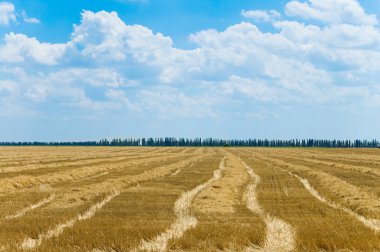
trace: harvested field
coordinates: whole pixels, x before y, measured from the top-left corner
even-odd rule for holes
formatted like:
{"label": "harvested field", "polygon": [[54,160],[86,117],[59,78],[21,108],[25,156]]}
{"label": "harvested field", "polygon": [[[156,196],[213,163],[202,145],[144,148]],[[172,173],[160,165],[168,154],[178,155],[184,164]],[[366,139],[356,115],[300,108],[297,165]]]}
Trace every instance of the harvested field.
{"label": "harvested field", "polygon": [[219,148],[79,147],[0,147],[0,251],[271,251],[380,251],[380,150],[374,149],[261,148]]}

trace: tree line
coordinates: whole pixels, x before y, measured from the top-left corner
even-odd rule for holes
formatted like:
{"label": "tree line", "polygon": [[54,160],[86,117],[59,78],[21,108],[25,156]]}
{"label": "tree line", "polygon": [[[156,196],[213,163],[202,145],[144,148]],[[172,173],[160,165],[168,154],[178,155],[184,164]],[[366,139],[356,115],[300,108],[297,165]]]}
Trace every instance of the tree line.
{"label": "tree line", "polygon": [[139,138],[117,139],[110,140],[104,139],[97,141],[62,142],[0,142],[0,146],[164,146],[168,147],[172,146],[195,147],[219,147],[223,146],[228,147],[228,146],[235,147],[313,147],[336,148],[379,148],[380,142],[376,140],[328,140],[306,139],[277,140],[259,139],[254,139],[240,140],[236,139],[230,140],[210,138],[180,138],[166,137],[164,138]]}

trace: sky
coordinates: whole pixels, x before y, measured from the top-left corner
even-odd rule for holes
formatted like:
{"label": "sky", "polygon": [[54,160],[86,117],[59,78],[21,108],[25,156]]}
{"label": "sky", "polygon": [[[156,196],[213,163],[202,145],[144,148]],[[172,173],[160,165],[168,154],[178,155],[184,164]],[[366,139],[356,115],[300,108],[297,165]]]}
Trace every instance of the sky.
{"label": "sky", "polygon": [[137,137],[190,137],[291,139],[296,138],[341,139],[380,139],[380,0],[374,0],[124,0],[64,1],[42,0],[0,1],[0,141],[74,141]]}

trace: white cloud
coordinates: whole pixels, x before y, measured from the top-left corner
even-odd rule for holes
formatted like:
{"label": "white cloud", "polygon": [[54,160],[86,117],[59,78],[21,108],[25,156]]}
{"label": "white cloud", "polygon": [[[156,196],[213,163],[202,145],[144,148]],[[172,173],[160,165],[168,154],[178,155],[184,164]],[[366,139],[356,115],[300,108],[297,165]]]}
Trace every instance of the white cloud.
{"label": "white cloud", "polygon": [[149,89],[143,90],[139,95],[142,104],[144,109],[150,112],[156,116],[162,119],[183,118],[191,118],[216,117],[217,113],[213,107],[215,100],[208,97],[202,96],[189,96],[178,90],[172,87],[156,87]]}
{"label": "white cloud", "polygon": [[0,97],[6,95],[4,94],[11,95],[12,95],[18,92],[18,87],[16,82],[8,80],[0,80]]}
{"label": "white cloud", "polygon": [[262,80],[255,80],[243,78],[239,76],[231,76],[227,81],[222,83],[223,91],[227,94],[232,94],[236,92],[243,94],[257,101],[270,102],[277,102],[281,98],[286,98],[281,96],[282,90],[270,86],[269,84]]}
{"label": "white cloud", "polygon": [[293,48],[292,55],[299,55],[309,60],[309,62],[320,68],[328,69],[332,71],[339,70],[345,70],[361,69],[366,71],[370,69],[374,70],[379,59],[380,37],[380,30],[372,26],[359,26],[347,24],[336,24],[323,27],[312,25],[307,25],[294,21],[282,21],[280,22],[275,22],[274,26],[279,29],[281,35],[293,43]]}
{"label": "white cloud", "polygon": [[[380,30],[363,16],[372,17],[362,12],[362,16],[356,14],[348,21],[343,9],[339,13],[339,22],[329,19],[331,8],[318,7],[316,0],[305,3],[310,8],[315,8],[325,15],[323,20],[329,24],[305,24],[293,19],[272,22],[275,32],[264,32],[252,23],[244,22],[227,27],[224,31],[204,30],[189,36],[190,41],[194,43],[194,49],[188,50],[176,48],[171,38],[141,25],[128,25],[114,12],[99,12],[83,11],[80,24],[76,25],[69,41],[63,44],[45,43],[22,34],[8,33],[0,45],[0,71],[3,76],[3,93],[13,94],[31,105],[45,103],[54,106],[104,111],[125,110],[157,115],[161,118],[194,118],[218,116],[219,106],[231,103],[245,104],[244,109],[254,109],[257,104],[264,104],[316,106],[321,105],[332,106],[349,104],[354,98],[359,106],[365,106],[364,99],[378,99],[380,92],[377,81],[380,76]],[[17,84],[16,92],[4,83]],[[288,12],[295,5],[294,1],[286,6]]]}
{"label": "white cloud", "polygon": [[74,84],[80,81],[83,84],[90,85],[96,87],[105,87],[114,88],[130,86],[135,85],[135,82],[133,80],[129,80],[115,70],[108,68],[97,68],[93,69],[79,68],[70,68],[55,72],[54,72],[46,76],[49,82],[59,83],[67,85],[68,84]]}
{"label": "white cloud", "polygon": [[103,11],[96,13],[89,11],[84,11],[82,14],[82,20],[80,25],[75,25],[73,34],[72,35],[72,44],[83,49],[79,49],[82,55],[88,57],[95,59],[102,57],[103,61],[106,58],[112,60],[122,60],[126,58],[123,45],[127,26],[120,20],[115,12],[110,13]]}
{"label": "white cloud", "polygon": [[15,6],[12,3],[8,2],[0,2],[0,25],[8,26],[11,22],[15,22],[16,20]]}
{"label": "white cloud", "polygon": [[281,17],[281,15],[278,11],[274,10],[267,11],[263,10],[242,10],[241,13],[242,16],[246,18],[253,19],[257,21],[271,22],[272,21],[276,19]]}
{"label": "white cloud", "polygon": [[0,2],[0,25],[7,26],[14,22],[18,21],[19,17],[21,17],[23,22],[34,24],[39,24],[40,20],[36,18],[32,17],[28,17],[24,9],[20,12],[16,11],[16,9],[13,3],[7,2]]}
{"label": "white cloud", "polygon": [[62,57],[66,49],[66,44],[57,44],[43,43],[39,42],[36,38],[30,38],[22,34],[17,34],[11,33],[4,36],[4,44],[0,46],[0,62],[13,63],[20,62],[24,62],[30,59],[36,62],[41,64],[52,65],[56,64],[58,60]]}
{"label": "white cloud", "polygon": [[36,18],[32,17],[28,17],[28,16],[24,10],[21,13],[21,17],[22,17],[24,22],[34,24],[39,24],[40,22],[40,20]]}
{"label": "white cloud", "polygon": [[40,20],[36,18],[24,18],[24,21],[28,23],[35,24],[39,24],[40,22]]}
{"label": "white cloud", "polygon": [[142,109],[139,104],[131,102],[129,98],[127,96],[124,91],[120,90],[112,89],[110,89],[106,91],[106,95],[109,99],[114,101],[120,104],[130,110],[135,111],[141,112]]}
{"label": "white cloud", "polygon": [[126,25],[118,16],[116,12],[107,12],[103,11],[96,13],[89,11],[82,12],[82,19],[81,24],[76,26],[72,38],[72,46],[83,48],[80,53],[84,56],[101,60],[112,60],[119,61],[131,59],[144,63],[154,64],[157,57],[162,57],[164,53],[172,48],[172,41],[169,37],[165,37],[159,33],[155,34],[149,29],[143,26],[137,25]]}
{"label": "white cloud", "polygon": [[361,6],[357,0],[308,0],[304,2],[298,1],[292,1],[286,4],[285,10],[288,16],[297,16],[301,17],[305,19],[309,19],[321,21],[327,23],[346,23],[351,24],[374,25],[378,24],[377,16],[372,14],[370,15],[365,13],[364,9]]}

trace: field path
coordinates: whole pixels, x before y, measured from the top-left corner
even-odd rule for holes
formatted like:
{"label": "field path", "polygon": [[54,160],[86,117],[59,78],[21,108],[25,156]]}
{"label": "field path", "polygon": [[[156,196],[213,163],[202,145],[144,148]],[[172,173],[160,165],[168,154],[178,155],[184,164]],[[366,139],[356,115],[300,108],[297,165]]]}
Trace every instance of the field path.
{"label": "field path", "polygon": [[118,190],[109,195],[103,200],[97,203],[91,207],[83,214],[81,214],[75,218],[71,219],[64,223],[60,224],[53,228],[43,233],[38,235],[37,239],[29,238],[25,239],[20,246],[21,249],[29,250],[34,249],[41,245],[44,240],[47,240],[53,237],[57,237],[67,228],[73,227],[75,223],[79,221],[83,221],[89,219],[95,215],[95,213],[120,193]]}
{"label": "field path", "polygon": [[373,193],[353,185],[337,177],[310,167],[282,161],[281,159],[261,156],[260,158],[270,164],[284,169],[298,175],[311,179],[313,183],[317,183],[321,190],[324,190],[324,194],[329,195],[336,204],[349,208],[358,214],[368,216],[369,218],[380,219],[380,209],[378,208],[380,201],[378,197]]}
{"label": "field path", "polygon": [[27,207],[20,210],[15,213],[16,214],[6,216],[5,219],[13,219],[18,218],[33,210],[49,203],[55,198],[55,195],[53,194],[52,193],[49,197],[42,200],[34,204],[27,206]]}
{"label": "field path", "polygon": [[373,168],[369,167],[354,165],[350,164],[350,165],[339,163],[339,160],[334,162],[317,159],[309,158],[302,157],[302,158],[295,156],[288,156],[297,160],[305,161],[306,162],[315,164],[320,165],[320,164],[328,166],[332,166],[338,168],[346,170],[353,171],[361,173],[374,175],[380,177],[380,169]]}
{"label": "field path", "polygon": [[151,241],[142,241],[138,249],[138,250],[149,251],[166,251],[168,241],[172,239],[177,239],[183,236],[183,235],[188,229],[193,228],[197,225],[197,218],[190,213],[191,206],[194,199],[201,191],[208,187],[212,183],[222,178],[222,173],[224,169],[224,158],[220,161],[219,169],[215,170],[212,178],[206,182],[198,186],[192,190],[185,193],[177,200],[174,207],[174,211],[177,218],[170,228],[163,233],[159,235]]}
{"label": "field path", "polygon": [[239,160],[245,167],[248,173],[253,180],[253,183],[249,184],[244,195],[244,198],[247,204],[247,208],[253,212],[261,216],[264,220],[267,228],[266,233],[266,237],[264,247],[258,249],[256,246],[247,248],[247,251],[269,251],[273,252],[278,251],[290,251],[294,250],[295,246],[295,233],[291,225],[280,219],[275,217],[271,216],[262,209],[259,204],[256,195],[256,189],[261,180],[259,175],[256,174],[252,168],[239,158]]}
{"label": "field path", "polygon": [[[376,232],[380,232],[380,219],[376,218],[367,217],[351,209],[329,199],[324,196],[314,188],[306,178],[302,177],[294,172],[284,168],[280,167],[282,165],[288,168],[292,168],[288,163],[281,161],[277,161],[277,164],[270,163],[274,161],[276,160],[267,158],[267,160],[271,162],[263,161],[268,165],[273,165],[298,179],[303,185],[306,190],[313,196],[320,201],[326,204],[335,209],[340,210],[352,216],[369,228]],[[344,192],[351,197],[347,197],[346,202],[352,198],[356,200],[366,199],[367,194],[358,194],[361,192],[353,186],[347,183],[342,181],[335,177],[322,172],[310,171],[307,167],[303,166],[293,166],[305,171],[324,182],[329,182],[329,185],[333,190],[337,185],[344,189],[348,188],[352,190]],[[356,197],[347,193],[357,193]],[[339,192],[339,190],[335,190],[335,192]],[[353,189],[349,188],[352,187]]]}
{"label": "field path", "polygon": [[[63,223],[59,224],[53,228],[49,230],[38,235],[37,239],[29,238],[29,237],[24,240],[19,247],[23,249],[33,249],[41,245],[43,241],[54,237],[58,237],[66,228],[70,228],[74,226],[76,222],[86,220],[92,218],[96,212],[121,193],[123,189],[138,183],[148,181],[166,176],[172,174],[175,170],[185,166],[190,165],[194,162],[201,159],[203,157],[196,157],[174,163],[169,165],[163,166],[158,167],[149,171],[144,172],[144,173],[132,176],[129,176],[129,179],[121,178],[115,180],[109,181],[104,185],[97,185],[101,188],[106,190],[102,192],[104,193],[109,192],[108,196],[103,200],[90,207],[84,214],[81,214]],[[97,189],[98,192],[102,191],[96,188],[89,188],[89,190],[93,190]]]}
{"label": "field path", "polygon": [[323,196],[310,184],[308,180],[299,176],[298,175],[286,170],[282,169],[291,175],[297,178],[310,193],[312,195],[317,199],[322,202],[336,209],[342,210],[343,211],[349,214],[355,218],[366,226],[375,231],[378,232],[380,231],[380,220],[378,219],[367,218],[349,209],[327,199]]}
{"label": "field path", "polygon": [[[128,167],[132,167],[152,162],[156,162],[171,157],[166,154],[158,156],[148,156],[142,159],[130,160],[128,162],[115,165],[103,164],[99,166],[87,166],[81,167],[77,169],[65,171],[66,170],[59,171],[52,174],[49,173],[37,176],[27,176],[23,175],[15,177],[9,178],[0,179],[0,195],[22,190],[22,189],[31,188],[43,184],[53,184],[66,181],[72,181],[80,179],[84,179],[101,173],[113,171],[119,169],[127,169]],[[194,157],[194,155],[175,154],[175,157],[179,157],[183,156],[184,159]]]}
{"label": "field path", "polygon": [[329,161],[338,163],[342,161],[345,162],[355,162],[362,165],[380,165],[380,160],[378,156],[376,155],[354,154],[345,153],[347,154],[341,154],[337,153],[333,154],[325,152],[322,153],[314,151],[310,152],[311,151],[301,150],[303,151],[285,150],[287,151],[282,151],[287,155],[298,157],[301,155],[306,158],[311,158],[315,160],[321,160],[325,161],[327,160]]}

